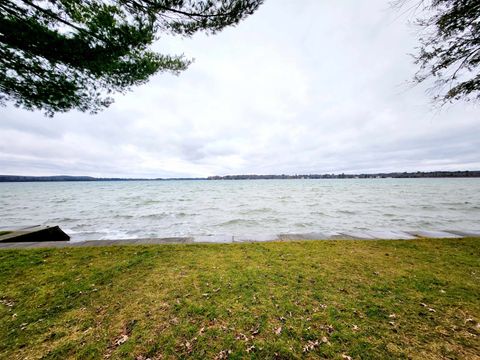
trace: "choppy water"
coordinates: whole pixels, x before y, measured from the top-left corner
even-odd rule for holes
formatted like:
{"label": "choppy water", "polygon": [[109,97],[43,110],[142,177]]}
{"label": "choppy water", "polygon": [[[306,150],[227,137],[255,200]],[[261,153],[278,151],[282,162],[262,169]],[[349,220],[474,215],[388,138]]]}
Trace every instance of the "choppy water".
{"label": "choppy water", "polygon": [[406,230],[415,229],[438,230],[451,230],[480,229],[480,179],[349,179],[345,180],[278,180],[238,181],[163,181],[111,182],[0,183],[0,226],[38,225],[59,225],[76,240],[182,236],[222,235],[267,235],[271,234],[369,230]]}

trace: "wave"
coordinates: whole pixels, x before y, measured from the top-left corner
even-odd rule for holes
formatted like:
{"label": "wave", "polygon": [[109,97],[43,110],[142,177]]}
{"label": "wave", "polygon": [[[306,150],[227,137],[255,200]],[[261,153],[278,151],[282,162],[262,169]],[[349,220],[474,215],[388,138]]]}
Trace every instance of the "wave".
{"label": "wave", "polygon": [[260,214],[267,213],[276,212],[274,209],[265,207],[263,208],[256,208],[248,210],[241,211],[240,214],[245,215],[256,214]]}
{"label": "wave", "polygon": [[155,200],[149,199],[151,200],[146,200],[142,203],[139,205],[153,205],[158,204],[163,202],[165,201]]}
{"label": "wave", "polygon": [[62,223],[65,222],[72,222],[77,221],[80,219],[76,219],[65,217],[61,217],[57,218],[54,218],[49,221]]}
{"label": "wave", "polygon": [[321,211],[316,211],[312,212],[309,214],[317,216],[332,217],[332,215],[327,214]]}
{"label": "wave", "polygon": [[176,216],[174,217],[181,218],[195,216],[200,215],[196,213],[190,213],[180,212],[172,215]]}
{"label": "wave", "polygon": [[397,213],[397,215],[390,213],[384,213],[383,216],[386,217],[393,217],[391,218],[399,216]]}
{"label": "wave", "polygon": [[158,213],[148,214],[138,216],[138,218],[145,219],[162,219],[168,216],[170,214],[163,212],[162,213]]}
{"label": "wave", "polygon": [[252,219],[244,219],[236,218],[238,219],[234,219],[224,222],[220,223],[214,226],[222,227],[222,226],[241,225],[257,225],[261,224],[257,221]]}
{"label": "wave", "polygon": [[296,223],[295,222],[294,227],[301,228],[306,228],[311,227],[316,225],[316,223],[312,222],[299,222],[301,223]]}
{"label": "wave", "polygon": [[130,219],[135,217],[133,215],[123,214],[116,214],[118,215],[114,215],[113,218],[120,219]]}
{"label": "wave", "polygon": [[355,215],[359,213],[357,211],[345,210],[337,210],[338,213],[349,215]]}

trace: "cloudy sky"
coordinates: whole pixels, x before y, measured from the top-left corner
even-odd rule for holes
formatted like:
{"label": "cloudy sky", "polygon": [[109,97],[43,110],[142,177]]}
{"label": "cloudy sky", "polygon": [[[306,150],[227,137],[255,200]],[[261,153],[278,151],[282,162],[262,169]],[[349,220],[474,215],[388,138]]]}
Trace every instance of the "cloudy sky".
{"label": "cloudy sky", "polygon": [[414,27],[407,25],[409,18],[390,8],[387,0],[325,0],[267,0],[260,10],[235,28],[230,28],[215,36],[198,35],[191,39],[163,38],[154,46],[164,53],[185,55],[196,60],[181,76],[158,74],[149,83],[123,96],[118,96],[114,105],[96,116],[75,112],[47,118],[40,112],[30,112],[12,107],[0,108],[0,173],[26,175],[87,175],[103,177],[166,177],[238,174],[348,173],[396,171],[480,169],[480,107],[461,103],[438,110],[433,106],[424,86],[411,88],[407,83],[417,69],[408,54],[414,52],[417,36]]}

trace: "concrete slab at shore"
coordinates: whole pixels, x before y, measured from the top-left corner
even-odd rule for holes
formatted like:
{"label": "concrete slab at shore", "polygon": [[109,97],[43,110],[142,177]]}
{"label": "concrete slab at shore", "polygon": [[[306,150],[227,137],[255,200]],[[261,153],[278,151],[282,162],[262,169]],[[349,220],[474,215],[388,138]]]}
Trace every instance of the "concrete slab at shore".
{"label": "concrete slab at shore", "polygon": [[67,241],[71,238],[57,226],[43,226],[37,225],[21,228],[15,228],[10,230],[6,229],[7,233],[0,236],[0,243],[13,242],[42,242],[46,241],[50,242],[59,241]]}
{"label": "concrete slab at shore", "polygon": [[442,231],[437,231],[421,230],[418,230],[414,231],[407,231],[407,233],[413,235],[417,237],[426,238],[461,238],[462,236],[448,232]]}
{"label": "concrete slab at shore", "polygon": [[193,238],[193,242],[198,243],[231,243],[235,240],[232,239],[235,238],[231,235],[210,235],[205,236],[197,236]]}
{"label": "concrete slab at shore", "polygon": [[461,231],[453,230],[449,230],[446,232],[458,235],[462,237],[480,237],[480,230],[469,230]]}
{"label": "concrete slab at shore", "polygon": [[371,235],[364,231],[349,231],[347,232],[341,232],[340,234],[352,239],[372,240],[376,239],[375,237]]}
{"label": "concrete slab at shore", "polygon": [[280,239],[277,235],[241,235],[239,236],[233,236],[233,241],[234,243],[245,242],[260,242],[275,241]]}
{"label": "concrete slab at shore", "polygon": [[371,236],[376,239],[380,239],[399,240],[408,240],[415,239],[416,237],[412,235],[405,232],[399,231],[366,231],[365,233]]}
{"label": "concrete slab at shore", "polygon": [[374,241],[383,239],[388,240],[410,240],[422,238],[451,238],[480,237],[480,231],[431,231],[423,230],[402,232],[404,231],[371,231],[326,232],[319,232],[303,234],[292,234],[239,236],[227,235],[187,237],[151,238],[130,239],[116,240],[95,240],[71,242],[69,241],[34,241],[6,242],[0,241],[0,249],[29,248],[48,248],[53,247],[57,248],[68,247],[91,247],[133,245],[177,244],[209,243],[226,244],[231,243],[254,242],[283,241],[318,240],[370,240]]}
{"label": "concrete slab at shore", "polygon": [[278,235],[278,240],[285,241],[306,240],[327,240],[331,239],[340,234],[336,233],[315,232],[313,233],[296,234],[292,233],[282,234]]}

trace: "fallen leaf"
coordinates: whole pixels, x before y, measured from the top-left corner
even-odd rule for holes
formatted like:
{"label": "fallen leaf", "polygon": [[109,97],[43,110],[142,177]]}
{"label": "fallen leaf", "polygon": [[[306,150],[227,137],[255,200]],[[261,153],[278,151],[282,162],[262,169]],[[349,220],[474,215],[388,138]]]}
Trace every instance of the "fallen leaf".
{"label": "fallen leaf", "polygon": [[352,357],[348,356],[349,355],[342,354],[342,359],[347,360],[352,360]]}
{"label": "fallen leaf", "polygon": [[247,354],[248,353],[252,352],[255,348],[255,345],[254,345],[250,346],[250,347],[246,349]]}
{"label": "fallen leaf", "polygon": [[[193,349],[193,344],[191,342],[187,341],[186,341],[184,345],[184,346],[186,349],[187,353],[191,353]],[[197,338],[196,337],[191,340],[193,342],[197,340]]]}
{"label": "fallen leaf", "polygon": [[243,333],[239,333],[236,337],[237,340],[240,340],[249,341],[249,338],[244,334]]}
{"label": "fallen leaf", "polygon": [[151,360],[151,358],[147,358],[147,357],[143,355],[140,355],[136,357],[135,360]]}
{"label": "fallen leaf", "polygon": [[280,335],[282,330],[282,327],[281,326],[279,327],[275,330],[275,334],[278,335]]}
{"label": "fallen leaf", "polygon": [[319,344],[318,340],[314,341],[310,340],[311,341],[308,341],[306,345],[304,345],[303,349],[303,353],[305,353],[314,350]]}
{"label": "fallen leaf", "polygon": [[432,308],[428,308],[428,311],[431,312],[436,312],[436,310]]}
{"label": "fallen leaf", "polygon": [[358,331],[359,329],[360,328],[356,325],[353,325],[352,329],[355,331]]}
{"label": "fallen leaf", "polygon": [[228,359],[228,358],[232,351],[230,350],[223,350],[218,354],[216,355],[214,359],[217,360],[223,360]]}
{"label": "fallen leaf", "polygon": [[5,299],[1,299],[3,300],[0,300],[0,303],[8,307],[13,307],[15,303],[13,301]]}
{"label": "fallen leaf", "polygon": [[118,346],[122,345],[124,343],[129,339],[128,335],[124,334],[122,335],[115,341],[115,345]]}
{"label": "fallen leaf", "polygon": [[396,314],[391,314],[390,313],[389,318],[394,319],[396,318]]}

